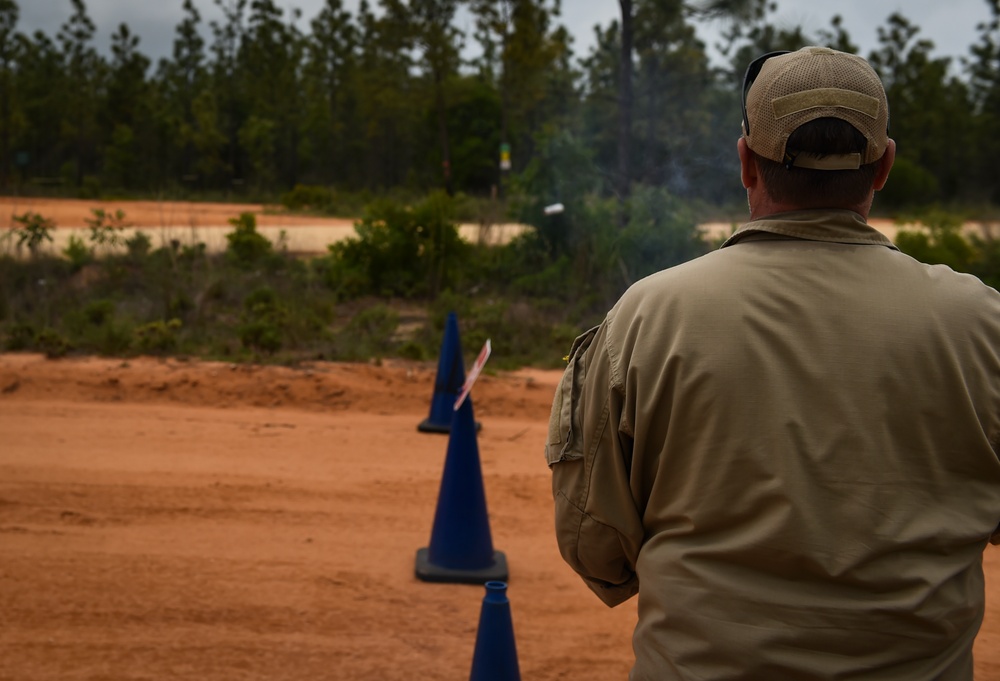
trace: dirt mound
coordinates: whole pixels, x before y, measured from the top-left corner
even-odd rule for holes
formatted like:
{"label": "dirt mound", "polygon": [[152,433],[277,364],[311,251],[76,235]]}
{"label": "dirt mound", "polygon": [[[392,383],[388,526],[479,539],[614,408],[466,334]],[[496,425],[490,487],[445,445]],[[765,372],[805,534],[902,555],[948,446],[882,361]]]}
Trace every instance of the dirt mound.
{"label": "dirt mound", "polygon": [[[437,365],[396,360],[375,364],[316,362],[295,367],[192,361],[169,358],[138,357],[129,359],[89,358],[49,359],[37,354],[1,354],[0,359],[0,400],[15,395],[20,399],[52,399],[101,402],[174,403],[192,406],[231,407],[280,407],[311,411],[355,411],[385,415],[414,413],[429,409],[433,393]],[[474,388],[476,415],[534,419],[547,418],[559,371],[527,370],[480,376]]]}

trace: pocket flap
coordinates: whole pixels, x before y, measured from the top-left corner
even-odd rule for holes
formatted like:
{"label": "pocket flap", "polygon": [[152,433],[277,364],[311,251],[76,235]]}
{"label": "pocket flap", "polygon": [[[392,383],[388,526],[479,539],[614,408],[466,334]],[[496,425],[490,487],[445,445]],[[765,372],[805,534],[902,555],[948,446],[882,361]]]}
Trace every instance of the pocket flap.
{"label": "pocket flap", "polygon": [[583,383],[586,376],[586,369],[584,356],[597,334],[599,327],[594,327],[575,339],[568,357],[568,364],[554,396],[546,446],[546,460],[549,466],[561,461],[578,459],[583,457],[582,435],[580,426],[579,401]]}

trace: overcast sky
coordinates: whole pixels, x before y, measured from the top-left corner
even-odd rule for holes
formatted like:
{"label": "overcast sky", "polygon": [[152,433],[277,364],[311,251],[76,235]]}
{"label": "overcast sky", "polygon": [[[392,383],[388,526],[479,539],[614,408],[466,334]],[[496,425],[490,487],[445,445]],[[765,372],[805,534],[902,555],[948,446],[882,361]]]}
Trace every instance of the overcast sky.
{"label": "overcast sky", "polygon": [[[919,35],[935,42],[935,56],[967,56],[969,46],[977,41],[977,24],[991,18],[987,0],[835,0],[827,3],[814,0],[777,0],[778,10],[773,16],[774,23],[789,26],[801,25],[808,36],[828,27],[833,14],[840,14],[852,41],[860,46],[864,55],[877,46],[877,28],[884,25],[887,17],[897,10],[922,30]],[[127,23],[132,32],[141,37],[140,50],[155,61],[171,54],[175,28],[183,16],[182,0],[86,0],[86,7],[98,30],[96,41],[98,50],[109,53],[110,37],[120,23]],[[575,37],[574,52],[578,58],[587,54],[593,45],[593,25],[606,26],[619,15],[618,0],[563,0],[561,21]],[[53,37],[72,12],[71,0],[18,0],[20,11],[19,31],[30,33],[39,29]],[[307,32],[309,22],[325,4],[325,0],[275,0],[284,9],[299,8],[302,12],[300,28]],[[202,16],[205,34],[208,39],[207,22],[222,16],[212,0],[195,0],[195,4]],[[699,34],[711,50],[722,27],[717,24],[698,24]],[[352,13],[356,11],[358,0],[343,0]],[[471,19],[466,27],[471,40]]]}

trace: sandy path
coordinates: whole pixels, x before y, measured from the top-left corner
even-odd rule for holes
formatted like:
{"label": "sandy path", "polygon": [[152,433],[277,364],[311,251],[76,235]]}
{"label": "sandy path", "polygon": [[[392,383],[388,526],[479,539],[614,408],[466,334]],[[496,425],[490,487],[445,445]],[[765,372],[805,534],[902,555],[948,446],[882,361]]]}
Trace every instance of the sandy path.
{"label": "sandy path", "polygon": [[[304,371],[185,364],[171,361],[44,360],[35,356],[0,355],[0,632],[0,679],[155,679],[176,676],[203,679],[468,679],[482,595],[482,587],[426,584],[413,578],[415,552],[429,540],[447,437],[418,434],[415,425],[427,415],[434,368],[406,365],[327,365]],[[524,679],[623,679],[629,666],[632,606],[608,612],[562,564],[552,538],[548,477],[540,452],[554,377],[550,371],[481,378],[475,394],[483,429],[478,439],[495,546],[506,553],[511,567],[510,594]]]}
{"label": "sandy path", "polygon": [[[129,228],[124,231],[128,238],[141,230],[151,237],[155,247],[176,240],[183,244],[205,243],[209,251],[215,252],[226,249],[225,234],[233,230],[229,220],[245,212],[253,213],[256,217],[258,231],[274,243],[282,240],[290,252],[308,254],[325,253],[329,244],[355,235],[354,219],[291,215],[283,212],[280,207],[257,204],[246,204],[152,201],[97,201],[16,197],[0,197],[0,231],[15,224],[12,218],[31,211],[53,220],[57,226],[50,249],[57,253],[66,248],[70,237],[87,227],[87,221],[93,219],[93,210],[102,209],[110,214],[117,210],[124,211]],[[525,226],[516,224],[494,225],[486,229],[476,224],[463,224],[459,226],[460,235],[469,242],[503,243],[524,230]],[[968,233],[993,238],[1000,238],[1000,222],[969,222],[965,228]],[[715,239],[727,237],[737,225],[729,222],[706,222],[699,227],[707,237]],[[889,219],[871,218],[870,224],[892,239],[901,227]],[[8,249],[0,242],[0,253]],[[914,225],[906,225],[905,229],[915,229]]]}
{"label": "sandy path", "polygon": [[[258,231],[274,243],[282,239],[289,251],[297,253],[325,253],[329,244],[355,235],[355,219],[293,215],[283,212],[279,205],[152,201],[97,201],[16,197],[0,197],[0,231],[15,225],[13,218],[32,211],[54,221],[53,242],[47,246],[55,252],[62,252],[72,235],[85,238],[87,233],[80,233],[94,217],[93,210],[102,209],[109,214],[121,209],[129,226],[123,233],[126,238],[141,230],[149,235],[155,247],[176,240],[183,244],[205,243],[208,250],[213,252],[224,250],[227,244],[225,234],[234,230],[229,221],[243,213],[254,213]],[[522,225],[495,225],[486,230],[475,224],[463,224],[458,226],[461,236],[471,242],[503,242],[524,230]],[[5,252],[0,244],[0,253]]]}
{"label": "sandy path", "polygon": [[[203,681],[245,679],[468,679],[483,588],[422,583],[413,577],[414,554],[430,537],[447,437],[416,433],[416,424],[428,414],[434,367],[399,362],[381,366],[320,364],[301,370],[159,360],[46,360],[38,356],[5,354],[0,363],[0,679],[34,680],[195,678]],[[506,553],[511,567],[510,596],[523,679],[624,680],[630,664],[634,601],[611,611],[604,607],[562,563],[552,537],[550,493],[541,448],[556,372],[531,371],[481,377],[473,394],[482,429],[478,438],[494,545]],[[1000,549],[986,552],[989,612],[976,646],[978,680],[1000,679]]]}

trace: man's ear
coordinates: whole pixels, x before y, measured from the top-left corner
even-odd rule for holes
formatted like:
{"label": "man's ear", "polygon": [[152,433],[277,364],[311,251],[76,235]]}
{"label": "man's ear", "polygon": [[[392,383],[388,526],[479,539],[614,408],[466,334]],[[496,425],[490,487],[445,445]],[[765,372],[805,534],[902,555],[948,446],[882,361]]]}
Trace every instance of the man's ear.
{"label": "man's ear", "polygon": [[883,157],[878,161],[878,165],[873,183],[873,189],[877,191],[881,190],[885,185],[887,180],[895,158],[896,148],[895,141],[889,138]]}
{"label": "man's ear", "polygon": [[752,152],[749,148],[744,137],[741,136],[738,141],[738,152],[741,164],[741,178],[744,188],[751,189],[755,187],[758,181],[757,167]]}

